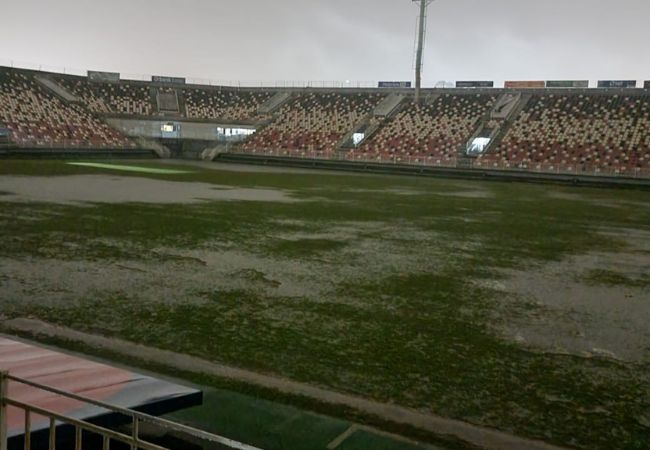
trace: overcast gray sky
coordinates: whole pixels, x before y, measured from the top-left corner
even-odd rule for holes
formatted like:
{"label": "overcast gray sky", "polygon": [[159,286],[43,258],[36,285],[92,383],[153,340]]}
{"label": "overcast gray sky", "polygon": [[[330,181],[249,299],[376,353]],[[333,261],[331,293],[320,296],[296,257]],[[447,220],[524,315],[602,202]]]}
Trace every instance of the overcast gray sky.
{"label": "overcast gray sky", "polygon": [[[12,60],[75,68],[243,81],[310,80],[412,80],[417,4],[406,0],[0,0],[0,61]],[[482,79],[650,79],[650,25],[650,0],[436,0],[429,8],[424,74],[425,86],[439,80]]]}

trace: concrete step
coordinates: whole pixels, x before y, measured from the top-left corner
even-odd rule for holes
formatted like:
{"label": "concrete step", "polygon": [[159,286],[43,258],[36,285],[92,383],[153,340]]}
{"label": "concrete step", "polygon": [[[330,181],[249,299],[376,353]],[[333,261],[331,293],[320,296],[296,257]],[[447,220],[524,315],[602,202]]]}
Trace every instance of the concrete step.
{"label": "concrete step", "polygon": [[79,102],[80,100],[70,92],[66,89],[54,81],[47,77],[42,75],[38,75],[34,78],[40,85],[60,98],[68,102]]}
{"label": "concrete step", "polygon": [[276,111],[288,101],[291,97],[291,92],[278,92],[268,100],[261,105],[259,107],[257,111],[258,115],[263,115],[270,114]]}

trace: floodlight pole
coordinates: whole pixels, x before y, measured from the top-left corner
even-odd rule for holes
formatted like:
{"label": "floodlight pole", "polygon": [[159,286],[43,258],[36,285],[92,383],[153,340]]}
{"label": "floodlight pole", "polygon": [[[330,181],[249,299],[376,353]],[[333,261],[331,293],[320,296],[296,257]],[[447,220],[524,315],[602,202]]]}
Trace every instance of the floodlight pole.
{"label": "floodlight pole", "polygon": [[415,2],[419,1],[420,6],[417,49],[416,56],[415,79],[415,103],[419,105],[421,97],[421,75],[423,55],[426,11],[427,7],[433,0],[412,0]]}

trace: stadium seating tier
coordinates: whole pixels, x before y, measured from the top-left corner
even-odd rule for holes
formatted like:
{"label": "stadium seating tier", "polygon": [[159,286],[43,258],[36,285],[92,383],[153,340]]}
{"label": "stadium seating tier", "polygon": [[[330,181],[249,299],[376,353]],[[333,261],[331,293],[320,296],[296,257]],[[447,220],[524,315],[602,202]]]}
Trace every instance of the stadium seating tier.
{"label": "stadium seating tier", "polygon": [[385,95],[378,93],[311,93],[301,94],[286,104],[276,114],[276,119],[259,132],[253,135],[243,147],[246,152],[276,152],[283,155],[306,156],[325,158],[332,157],[340,140],[348,133],[352,131],[353,127],[370,114]]}
{"label": "stadium seating tier", "polygon": [[134,143],[117,131],[113,129],[79,105],[66,103],[41,88],[31,75],[11,71],[9,72],[0,72],[0,120],[11,132],[11,141],[20,146],[41,147],[57,147],[61,146],[72,147],[124,148],[134,148]]}
{"label": "stadium seating tier", "polygon": [[535,170],[587,172],[608,172],[613,173],[632,172],[650,167],[650,98],[647,94],[635,96],[592,94],[540,94],[532,97],[506,134],[497,149],[480,157],[476,163],[480,167],[522,168]]}
{"label": "stadium seating tier", "polygon": [[445,94],[433,98],[428,104],[420,105],[410,103],[392,118],[387,120],[380,129],[354,152],[357,158],[401,162],[426,163],[440,165],[452,164],[475,129],[479,120],[488,113],[497,98],[492,95],[457,95]]}
{"label": "stadium seating tier", "polygon": [[209,90],[194,88],[192,89],[183,89],[186,103],[186,114],[188,118],[197,119],[218,119],[228,121],[235,121],[250,120],[254,119],[258,108],[272,96],[271,92],[257,91],[221,90]]}

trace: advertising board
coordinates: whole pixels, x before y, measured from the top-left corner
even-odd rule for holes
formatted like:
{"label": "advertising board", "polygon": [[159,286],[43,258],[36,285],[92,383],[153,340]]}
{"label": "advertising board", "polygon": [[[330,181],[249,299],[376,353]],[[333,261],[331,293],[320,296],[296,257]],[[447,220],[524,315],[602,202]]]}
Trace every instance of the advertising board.
{"label": "advertising board", "polygon": [[409,81],[379,81],[378,86],[380,88],[411,88],[413,84]]}
{"label": "advertising board", "polygon": [[152,82],[156,83],[171,84],[182,84],[182,85],[186,84],[186,80],[187,79],[178,77],[160,76],[153,76],[152,78]]}
{"label": "advertising board", "polygon": [[637,83],[636,80],[601,80],[597,82],[599,88],[635,88]]}
{"label": "advertising board", "polygon": [[541,88],[545,88],[545,81],[507,81],[504,83],[504,87],[510,89],[528,89]]}
{"label": "advertising board", "polygon": [[455,84],[456,88],[493,88],[494,86],[494,82],[492,81],[457,81]]}
{"label": "advertising board", "polygon": [[87,71],[87,77],[89,81],[98,82],[118,82],[120,79],[120,73],[111,72],[91,71]]}
{"label": "advertising board", "polygon": [[589,80],[550,80],[546,82],[546,88],[589,88]]}

